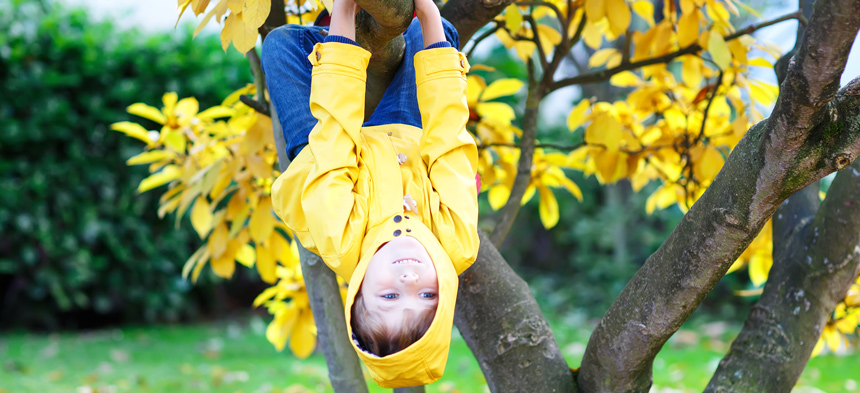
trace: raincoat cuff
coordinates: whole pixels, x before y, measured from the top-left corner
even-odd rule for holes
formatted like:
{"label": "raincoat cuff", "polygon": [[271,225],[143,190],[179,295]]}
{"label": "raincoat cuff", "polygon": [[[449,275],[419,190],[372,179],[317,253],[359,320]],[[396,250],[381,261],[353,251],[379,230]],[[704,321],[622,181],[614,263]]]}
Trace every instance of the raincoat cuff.
{"label": "raincoat cuff", "polygon": [[417,52],[414,58],[417,85],[430,80],[447,77],[460,78],[465,79],[465,75],[469,71],[470,65],[464,54],[452,47],[442,47],[438,48],[427,49]]}
{"label": "raincoat cuff", "polygon": [[366,79],[366,70],[371,54],[366,50],[358,46],[346,43],[336,42],[327,42],[325,43],[317,43],[310,54],[308,55],[308,59],[313,66],[313,75],[324,73],[334,73],[346,76],[350,76],[365,81]]}

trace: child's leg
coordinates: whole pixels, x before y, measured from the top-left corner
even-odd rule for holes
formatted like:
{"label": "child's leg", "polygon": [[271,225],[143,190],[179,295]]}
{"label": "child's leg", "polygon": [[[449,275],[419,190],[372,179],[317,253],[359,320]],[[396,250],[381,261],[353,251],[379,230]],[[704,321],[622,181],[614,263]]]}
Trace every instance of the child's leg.
{"label": "child's leg", "polygon": [[[413,58],[417,52],[424,49],[424,45],[421,27],[419,21],[415,18],[404,34],[406,44],[404,56],[401,64],[393,79],[371,117],[363,125],[368,126],[390,124],[394,123],[411,125],[420,128],[422,127],[421,116],[418,105]],[[459,48],[459,37],[453,26],[443,18],[442,22],[447,41],[455,48]]]}
{"label": "child's leg", "polygon": [[286,154],[291,161],[308,142],[308,135],[317,122],[310,112],[309,105],[312,64],[306,59],[316,43],[323,41],[325,37],[319,32],[324,28],[293,25],[285,25],[270,32],[263,43],[261,61],[269,92],[281,124],[286,144]]}

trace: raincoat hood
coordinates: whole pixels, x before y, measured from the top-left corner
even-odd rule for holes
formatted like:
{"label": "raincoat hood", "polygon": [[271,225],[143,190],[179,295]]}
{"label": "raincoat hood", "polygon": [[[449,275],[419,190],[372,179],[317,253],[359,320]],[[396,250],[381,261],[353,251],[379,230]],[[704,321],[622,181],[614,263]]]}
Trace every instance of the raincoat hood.
{"label": "raincoat hood", "polygon": [[375,227],[368,230],[362,249],[360,260],[349,282],[345,308],[346,321],[349,337],[355,337],[352,328],[352,308],[371,259],[380,246],[398,236],[412,236],[422,244],[432,259],[437,274],[438,284],[438,305],[432,322],[426,333],[417,341],[401,351],[382,357],[377,356],[358,346],[355,339],[351,340],[353,347],[367,367],[374,380],[382,387],[389,388],[423,385],[434,382],[442,376],[446,365],[449,350],[458,285],[457,274],[448,255],[434,235],[417,217],[406,214],[397,214]]}

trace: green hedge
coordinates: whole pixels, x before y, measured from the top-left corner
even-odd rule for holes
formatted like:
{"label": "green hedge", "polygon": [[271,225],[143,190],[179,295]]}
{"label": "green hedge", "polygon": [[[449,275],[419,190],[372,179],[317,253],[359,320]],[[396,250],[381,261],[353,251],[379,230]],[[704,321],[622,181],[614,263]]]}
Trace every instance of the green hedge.
{"label": "green hedge", "polygon": [[182,264],[200,243],[186,221],[176,229],[173,219],[160,220],[156,215],[158,190],[140,195],[134,191],[147,172],[145,167],[127,167],[124,160],[141,151],[142,144],[108,128],[113,121],[137,120],[150,130],[157,126],[126,114],[125,107],[137,101],[160,107],[162,93],[176,90],[180,97],[197,96],[202,108],[214,105],[235,89],[251,81],[246,61],[232,50],[225,55],[216,36],[199,37],[192,42],[188,29],[165,34],[144,34],[135,30],[120,29],[109,22],[92,21],[85,9],[68,9],[59,2],[15,1],[0,4],[0,147],[0,326],[78,327],[118,322],[167,321],[186,319],[212,303],[213,286],[205,282],[192,287],[178,277]]}

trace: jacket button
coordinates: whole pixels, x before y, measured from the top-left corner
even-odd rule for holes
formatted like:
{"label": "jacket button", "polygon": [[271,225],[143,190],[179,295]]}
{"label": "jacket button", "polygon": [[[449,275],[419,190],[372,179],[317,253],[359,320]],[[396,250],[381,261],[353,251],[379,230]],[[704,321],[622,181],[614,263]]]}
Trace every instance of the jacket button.
{"label": "jacket button", "polygon": [[387,133],[388,136],[392,136],[393,133],[390,131],[388,132]]}
{"label": "jacket button", "polygon": [[[321,54],[318,50],[316,53],[316,57],[317,61],[320,61],[321,57]],[[462,61],[461,62],[462,64]]]}
{"label": "jacket button", "polygon": [[407,158],[407,156],[403,153],[398,153],[397,155],[397,159],[400,165],[402,165],[406,162]]}

